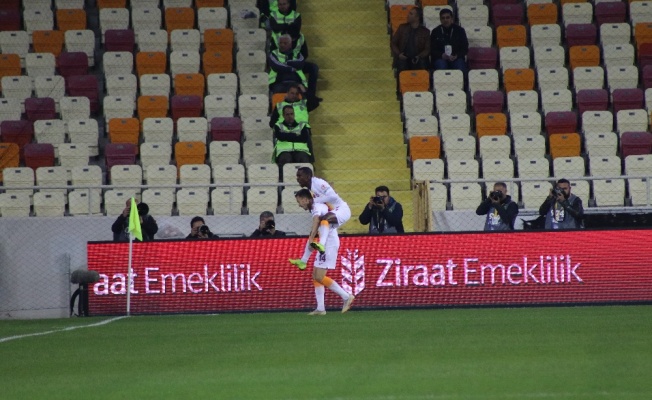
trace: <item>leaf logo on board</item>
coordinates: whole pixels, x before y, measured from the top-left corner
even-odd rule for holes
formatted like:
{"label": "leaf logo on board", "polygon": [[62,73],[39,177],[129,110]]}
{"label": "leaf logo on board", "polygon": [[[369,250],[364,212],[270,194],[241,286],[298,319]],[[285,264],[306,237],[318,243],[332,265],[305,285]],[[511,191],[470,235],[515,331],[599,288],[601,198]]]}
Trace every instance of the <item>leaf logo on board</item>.
{"label": "leaf logo on board", "polygon": [[358,295],[365,287],[365,278],[364,255],[359,255],[359,251],[357,249],[352,251],[347,249],[346,252],[346,256],[341,256],[342,274],[342,286],[349,294]]}

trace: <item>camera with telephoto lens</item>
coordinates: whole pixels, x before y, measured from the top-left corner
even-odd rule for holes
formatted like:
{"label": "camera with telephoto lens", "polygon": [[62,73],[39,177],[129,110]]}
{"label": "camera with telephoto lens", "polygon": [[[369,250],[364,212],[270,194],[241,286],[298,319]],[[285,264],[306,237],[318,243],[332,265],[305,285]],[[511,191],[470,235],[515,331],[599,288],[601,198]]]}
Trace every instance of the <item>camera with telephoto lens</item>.
{"label": "camera with telephoto lens", "polygon": [[496,201],[500,200],[502,197],[502,192],[500,191],[492,191],[489,195],[490,198]]}
{"label": "camera with telephoto lens", "polygon": [[376,196],[373,198],[373,202],[376,204],[382,204],[383,202],[383,198],[379,196]]}
{"label": "camera with telephoto lens", "polygon": [[554,187],[552,190],[552,193],[554,197],[558,197],[559,195],[563,195],[565,194],[563,190],[562,189],[558,187]]}
{"label": "camera with telephoto lens", "polygon": [[273,229],[275,229],[275,221],[273,220],[267,220],[264,227],[263,232],[265,234],[271,234]]}
{"label": "camera with telephoto lens", "polygon": [[209,235],[212,233],[207,225],[203,225],[199,227],[199,232],[204,235]]}

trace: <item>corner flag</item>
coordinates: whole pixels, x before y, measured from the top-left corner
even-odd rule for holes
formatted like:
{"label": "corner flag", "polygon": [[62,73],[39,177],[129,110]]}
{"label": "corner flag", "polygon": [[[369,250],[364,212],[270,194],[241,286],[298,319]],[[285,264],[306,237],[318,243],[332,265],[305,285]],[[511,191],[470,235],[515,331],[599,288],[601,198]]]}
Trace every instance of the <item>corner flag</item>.
{"label": "corner flag", "polygon": [[131,235],[143,242],[142,231],[140,221],[140,219],[135,201],[133,197],[131,199],[131,203],[129,219],[129,223],[128,230]]}

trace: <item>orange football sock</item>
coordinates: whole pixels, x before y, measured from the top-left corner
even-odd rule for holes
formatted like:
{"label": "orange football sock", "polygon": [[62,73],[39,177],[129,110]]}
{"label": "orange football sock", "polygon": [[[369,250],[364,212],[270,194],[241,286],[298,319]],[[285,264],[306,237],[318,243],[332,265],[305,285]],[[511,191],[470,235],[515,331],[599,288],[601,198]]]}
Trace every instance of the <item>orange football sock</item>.
{"label": "orange football sock", "polygon": [[332,285],[334,281],[330,278],[326,276],[322,279],[322,284],[327,287],[330,287]]}

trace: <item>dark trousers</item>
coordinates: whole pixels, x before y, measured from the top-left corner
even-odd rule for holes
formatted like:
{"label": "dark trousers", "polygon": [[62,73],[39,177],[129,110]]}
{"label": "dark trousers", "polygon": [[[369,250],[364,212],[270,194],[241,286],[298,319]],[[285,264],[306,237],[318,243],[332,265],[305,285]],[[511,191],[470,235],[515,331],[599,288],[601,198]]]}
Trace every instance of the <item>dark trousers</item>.
{"label": "dark trousers", "polygon": [[283,166],[288,163],[310,163],[310,157],[308,153],[301,151],[287,151],[279,154],[276,158],[276,162],[281,170],[282,171]]}

